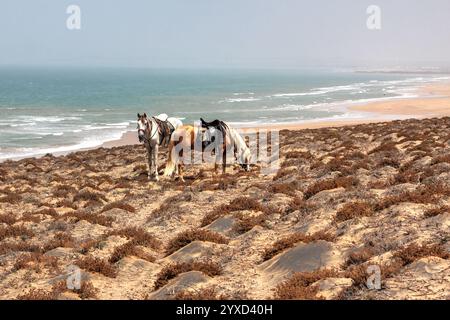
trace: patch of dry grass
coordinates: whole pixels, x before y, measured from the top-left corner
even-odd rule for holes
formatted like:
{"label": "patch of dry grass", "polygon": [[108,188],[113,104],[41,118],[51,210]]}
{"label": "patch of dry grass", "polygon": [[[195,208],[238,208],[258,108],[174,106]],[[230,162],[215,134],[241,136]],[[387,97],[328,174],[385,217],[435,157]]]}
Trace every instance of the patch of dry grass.
{"label": "patch of dry grass", "polygon": [[176,278],[180,274],[185,273],[191,271],[199,271],[204,273],[209,276],[213,277],[222,274],[222,267],[218,263],[210,261],[192,261],[185,263],[177,263],[171,264],[163,268],[157,276],[154,286],[154,291],[164,286],[172,279]]}
{"label": "patch of dry grass", "polygon": [[355,186],[358,184],[358,180],[350,175],[346,177],[340,177],[333,179],[323,180],[316,182],[308,187],[304,194],[306,199],[308,199],[322,191],[334,189],[339,188],[343,188],[347,189]]}
{"label": "patch of dry grass", "polygon": [[353,202],[347,203],[336,213],[334,220],[336,222],[341,222],[349,220],[354,218],[361,217],[368,217],[374,214],[373,206],[369,203],[364,201],[357,201]]}
{"label": "patch of dry grass", "polygon": [[75,265],[82,269],[86,270],[86,271],[99,273],[107,277],[114,278],[117,276],[117,271],[113,265],[107,261],[106,261],[102,259],[91,256],[88,256],[83,258],[76,261]]}
{"label": "patch of dry grass", "polygon": [[209,230],[201,229],[193,229],[180,233],[174,237],[176,238],[171,239],[167,245],[166,250],[166,255],[169,255],[173,253],[194,241],[204,241],[216,243],[221,244],[228,244],[229,240],[220,234]]}
{"label": "patch of dry grass", "polygon": [[101,211],[101,212],[105,212],[115,208],[121,209],[131,213],[135,213],[136,211],[136,209],[134,207],[127,203],[123,201],[118,201],[110,203],[106,205],[105,205]]}
{"label": "patch of dry grass", "polygon": [[210,300],[208,301],[215,300],[229,300],[229,297],[227,295],[221,294],[218,293],[216,288],[215,287],[212,287],[208,288],[204,288],[197,290],[185,290],[177,292],[173,298],[174,300],[195,301]]}
{"label": "patch of dry grass", "polygon": [[428,210],[424,212],[424,218],[429,218],[437,216],[442,214],[449,213],[450,213],[450,207],[448,206],[440,206],[440,207]]}
{"label": "patch of dry grass", "polygon": [[308,272],[303,272],[295,273],[291,278],[284,282],[278,285],[275,289],[275,294],[274,298],[280,300],[321,300],[317,296],[318,288],[311,285],[319,280],[334,277],[338,275],[337,271],[329,269],[323,269],[318,271]]}

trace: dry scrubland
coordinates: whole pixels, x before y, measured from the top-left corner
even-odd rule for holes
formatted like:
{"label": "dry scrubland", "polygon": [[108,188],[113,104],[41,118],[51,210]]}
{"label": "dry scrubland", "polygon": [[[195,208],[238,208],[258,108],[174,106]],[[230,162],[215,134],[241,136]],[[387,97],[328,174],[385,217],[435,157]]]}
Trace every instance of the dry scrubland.
{"label": "dry scrubland", "polygon": [[[256,167],[250,174],[230,167],[226,176],[213,178],[210,166],[187,167],[186,184],[177,181],[147,182],[144,147],[140,145],[80,152],[60,157],[49,156],[0,164],[0,297],[4,299],[263,299],[398,299],[409,298],[448,299],[450,290],[449,232],[450,214],[450,118],[398,121],[386,123],[300,131],[281,131],[281,168],[276,176],[261,176]],[[64,283],[66,267],[76,263],[83,271],[83,287],[75,292],[67,290]],[[371,291],[364,287],[367,265],[381,266],[383,282],[381,291]]]}

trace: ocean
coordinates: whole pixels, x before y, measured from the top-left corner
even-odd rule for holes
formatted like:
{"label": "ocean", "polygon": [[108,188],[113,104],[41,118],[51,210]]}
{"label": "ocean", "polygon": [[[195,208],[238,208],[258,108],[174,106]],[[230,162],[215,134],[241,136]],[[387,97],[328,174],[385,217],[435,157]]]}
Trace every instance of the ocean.
{"label": "ocean", "polygon": [[346,107],[353,104],[393,98],[414,97],[414,89],[424,84],[450,79],[436,75],[382,74],[336,71],[269,71],[119,69],[31,68],[0,68],[0,160],[77,150],[99,146],[108,141],[119,139],[124,132],[136,129],[136,114],[145,112],[150,115],[165,113],[179,118],[185,123],[192,123],[202,117],[206,120],[222,119],[236,126],[256,126],[260,124],[295,123],[320,120],[355,119],[367,117],[367,113],[349,112]]}

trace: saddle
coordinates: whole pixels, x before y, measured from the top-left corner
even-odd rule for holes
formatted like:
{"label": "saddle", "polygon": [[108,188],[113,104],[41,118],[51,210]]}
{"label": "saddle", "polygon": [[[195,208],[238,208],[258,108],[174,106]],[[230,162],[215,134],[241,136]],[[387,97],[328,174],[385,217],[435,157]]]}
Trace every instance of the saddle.
{"label": "saddle", "polygon": [[[207,129],[210,128],[214,128],[220,132],[221,132],[223,137],[223,141],[225,141],[225,138],[229,129],[226,123],[222,121],[217,119],[211,122],[207,122],[202,118],[200,118],[201,124],[202,127]],[[210,141],[202,141],[202,146],[204,150],[209,144],[215,143],[214,139]]]}
{"label": "saddle", "polygon": [[164,121],[157,118],[158,117],[153,117],[153,118],[156,123],[158,127],[158,130],[160,137],[159,145],[162,145],[164,141],[164,146],[168,146],[170,139],[171,136],[175,129],[172,124],[168,121]]}
{"label": "saddle", "polygon": [[206,128],[210,128],[212,127],[218,130],[224,134],[228,131],[228,126],[222,121],[217,119],[211,122],[207,122],[202,118],[200,118],[202,127]]}

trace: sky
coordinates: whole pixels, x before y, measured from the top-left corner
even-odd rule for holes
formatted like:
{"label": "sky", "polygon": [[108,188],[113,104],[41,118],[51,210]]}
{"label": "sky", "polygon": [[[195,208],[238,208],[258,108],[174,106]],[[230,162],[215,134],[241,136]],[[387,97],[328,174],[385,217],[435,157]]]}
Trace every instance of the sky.
{"label": "sky", "polygon": [[[292,68],[315,67],[352,67],[433,66],[450,67],[450,0],[313,0],[143,0],[0,0],[0,66],[95,66],[177,68]],[[381,30],[369,30],[365,24],[369,16],[366,12],[368,5],[378,5],[381,10]],[[69,30],[65,24],[70,15],[65,12],[69,5],[78,5],[81,10],[81,30]]]}

